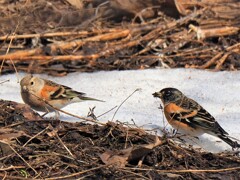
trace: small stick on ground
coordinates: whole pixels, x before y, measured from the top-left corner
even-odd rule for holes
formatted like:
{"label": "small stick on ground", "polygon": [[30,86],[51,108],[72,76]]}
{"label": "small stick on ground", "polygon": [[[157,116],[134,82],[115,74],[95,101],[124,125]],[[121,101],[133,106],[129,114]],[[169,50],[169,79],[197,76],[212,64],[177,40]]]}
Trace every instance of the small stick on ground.
{"label": "small stick on ground", "polygon": [[11,80],[9,79],[1,82],[0,83],[1,84],[2,84],[6,82],[9,82]]}
{"label": "small stick on ground", "polygon": [[72,157],[73,158],[75,159],[74,155],[73,155],[66,145],[65,145],[61,139],[58,135],[57,132],[55,134],[58,139],[63,146]]}
{"label": "small stick on ground", "polygon": [[102,169],[101,168],[109,166],[110,165],[104,165],[100,166],[89,169],[75,173],[73,173],[69,175],[56,177],[51,178],[47,178],[44,180],[49,180],[64,179],[68,179],[82,174],[93,171],[98,169]]}
{"label": "small stick on ground", "polygon": [[222,168],[224,169],[194,169],[178,170],[160,170],[152,169],[136,168],[125,168],[127,167],[123,168],[124,169],[131,170],[146,171],[155,171],[159,173],[196,173],[211,172],[224,172],[236,170],[240,170],[240,167]]}
{"label": "small stick on ground", "polygon": [[19,155],[20,160],[21,158],[22,160],[25,164],[27,164],[28,167],[32,169],[35,173],[37,176],[39,174],[26,160],[12,147],[9,143],[3,142],[4,143],[8,145],[11,149],[13,152],[14,150],[14,152],[18,157]]}
{"label": "small stick on ground", "polygon": [[0,168],[0,171],[5,171],[13,169],[21,169],[26,167],[24,166],[15,166],[11,165],[11,166],[3,168]]}
{"label": "small stick on ground", "polygon": [[21,147],[24,147],[32,140],[44,132],[50,127],[48,125],[47,127],[32,137]]}

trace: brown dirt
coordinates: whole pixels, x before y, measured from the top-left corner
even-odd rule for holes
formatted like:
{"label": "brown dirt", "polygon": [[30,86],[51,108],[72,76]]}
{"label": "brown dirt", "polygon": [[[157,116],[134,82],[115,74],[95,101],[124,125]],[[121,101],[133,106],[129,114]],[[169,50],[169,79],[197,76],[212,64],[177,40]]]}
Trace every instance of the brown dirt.
{"label": "brown dirt", "polygon": [[[1,101],[0,104],[2,110],[0,120],[0,177],[8,179],[21,179],[25,178],[30,179],[73,179],[77,178],[94,179],[126,179],[130,178],[134,179],[138,178],[143,179],[240,179],[240,159],[237,152],[227,152],[215,154],[194,149],[175,142],[176,138],[157,137],[146,132],[141,128],[127,126],[121,123],[109,122],[104,125],[84,123],[72,123],[55,120],[43,120],[26,105],[19,104],[14,102],[5,101]],[[16,112],[14,116],[9,116],[12,111]],[[39,120],[35,120],[37,116]],[[155,142],[158,138],[158,143]]]}

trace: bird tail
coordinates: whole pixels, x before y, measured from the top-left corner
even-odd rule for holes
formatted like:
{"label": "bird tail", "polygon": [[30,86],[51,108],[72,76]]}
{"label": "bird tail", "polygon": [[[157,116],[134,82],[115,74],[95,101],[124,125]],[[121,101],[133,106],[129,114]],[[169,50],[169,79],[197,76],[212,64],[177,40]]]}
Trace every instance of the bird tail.
{"label": "bird tail", "polygon": [[233,148],[240,148],[240,144],[236,141],[231,140],[229,137],[223,134],[224,135],[218,135],[218,137],[228,144]]}
{"label": "bird tail", "polygon": [[78,97],[82,100],[89,100],[94,101],[105,102],[105,101],[93,98],[89,97],[85,97],[81,96],[83,97]]}

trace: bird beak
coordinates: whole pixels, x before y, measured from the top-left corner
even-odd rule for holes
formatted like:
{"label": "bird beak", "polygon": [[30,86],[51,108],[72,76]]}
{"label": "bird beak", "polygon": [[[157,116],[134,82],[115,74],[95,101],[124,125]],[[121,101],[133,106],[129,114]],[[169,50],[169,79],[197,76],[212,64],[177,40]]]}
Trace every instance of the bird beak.
{"label": "bird beak", "polygon": [[25,86],[23,86],[23,90],[27,91],[27,87]]}
{"label": "bird beak", "polygon": [[160,92],[156,92],[152,94],[155,98],[156,97],[162,98],[162,94]]}

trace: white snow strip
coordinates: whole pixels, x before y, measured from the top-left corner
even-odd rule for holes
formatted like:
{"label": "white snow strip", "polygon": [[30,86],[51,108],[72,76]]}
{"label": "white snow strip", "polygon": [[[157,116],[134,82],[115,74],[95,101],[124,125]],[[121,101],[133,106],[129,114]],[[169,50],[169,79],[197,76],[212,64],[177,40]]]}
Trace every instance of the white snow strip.
{"label": "white snow strip", "polygon": [[[198,102],[213,115],[222,127],[233,137],[240,139],[240,94],[240,72],[213,72],[201,70],[189,69],[152,69],[148,70],[114,71],[109,72],[81,73],[72,73],[65,77],[55,77],[43,75],[36,75],[73,88],[78,91],[87,93],[87,96],[107,101],[105,103],[92,101],[88,101],[80,103],[71,104],[62,110],[81,116],[87,116],[90,107],[96,106],[95,115],[97,116],[102,114],[114,107],[119,105],[136,89],[141,88],[141,90],[133,94],[120,108],[114,117],[114,121],[118,120],[124,122],[132,123],[132,119],[138,126],[144,126],[146,128],[163,128],[163,115],[160,109],[157,108],[160,106],[160,99],[154,98],[151,94],[166,87],[173,87],[181,90],[184,94]],[[10,82],[0,84],[1,89],[0,94],[0,99],[10,100],[23,103],[20,94],[20,89],[16,74],[0,76],[0,82],[10,78]],[[195,139],[189,143],[200,145],[203,149],[214,152],[226,150],[231,150],[231,147],[217,138],[209,135],[203,135],[199,140]],[[112,119],[116,109],[100,117],[99,120],[105,122]],[[78,121],[80,120],[61,113],[60,119],[71,121]],[[20,79],[26,74],[21,73]],[[166,129],[171,130],[169,124]],[[221,142],[215,142],[219,140]]]}

